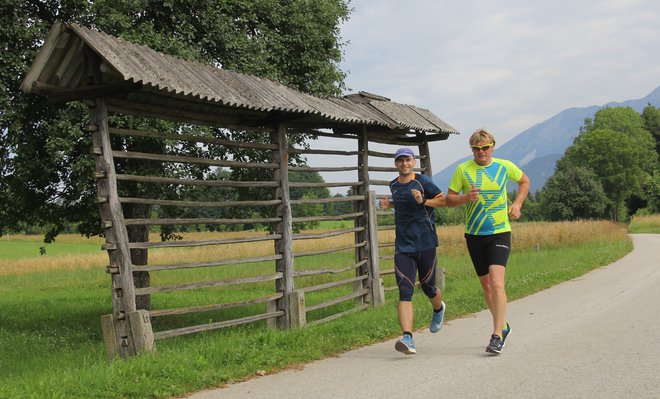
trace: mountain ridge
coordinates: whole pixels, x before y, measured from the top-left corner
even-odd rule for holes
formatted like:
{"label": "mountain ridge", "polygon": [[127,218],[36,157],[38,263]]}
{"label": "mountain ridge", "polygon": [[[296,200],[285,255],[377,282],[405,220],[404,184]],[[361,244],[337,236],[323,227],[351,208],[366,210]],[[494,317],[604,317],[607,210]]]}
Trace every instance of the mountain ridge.
{"label": "mountain ridge", "polygon": [[[563,110],[554,116],[527,129],[518,134],[501,146],[496,147],[493,157],[511,160],[523,169],[530,178],[531,184],[530,192],[534,193],[542,188],[546,181],[554,172],[556,161],[560,159],[577,136],[586,118],[593,118],[598,110],[609,107],[632,107],[636,112],[640,112],[649,104],[656,107],[660,107],[660,85],[643,98],[616,102],[609,102],[601,106],[574,107]],[[447,189],[455,168],[461,163],[473,157],[467,156],[453,163],[432,176],[434,181],[443,191]]]}

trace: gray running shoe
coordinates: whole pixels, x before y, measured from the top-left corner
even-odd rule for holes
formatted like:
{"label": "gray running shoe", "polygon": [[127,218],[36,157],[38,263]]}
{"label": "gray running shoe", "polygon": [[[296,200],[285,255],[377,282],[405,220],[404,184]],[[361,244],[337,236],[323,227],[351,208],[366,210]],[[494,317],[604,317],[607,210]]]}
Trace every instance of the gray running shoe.
{"label": "gray running shoe", "polygon": [[495,334],[491,335],[490,341],[487,347],[486,348],[486,352],[496,354],[500,354],[504,345],[504,340],[499,336]]}

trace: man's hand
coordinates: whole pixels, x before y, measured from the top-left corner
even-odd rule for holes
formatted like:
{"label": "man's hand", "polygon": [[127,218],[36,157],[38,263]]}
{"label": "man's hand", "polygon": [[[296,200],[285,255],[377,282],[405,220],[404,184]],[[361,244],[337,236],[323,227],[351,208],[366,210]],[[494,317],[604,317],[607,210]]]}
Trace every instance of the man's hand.
{"label": "man's hand", "polygon": [[385,197],[381,197],[383,198],[380,198],[380,208],[385,209],[389,208],[390,206],[390,202],[389,198]]}
{"label": "man's hand", "polygon": [[470,191],[466,194],[468,202],[474,202],[478,200],[478,199],[480,188],[478,188],[473,184],[471,187]]}
{"label": "man's hand", "polygon": [[424,201],[424,198],[422,194],[419,190],[413,189],[412,188],[411,192],[417,203],[421,205]]}

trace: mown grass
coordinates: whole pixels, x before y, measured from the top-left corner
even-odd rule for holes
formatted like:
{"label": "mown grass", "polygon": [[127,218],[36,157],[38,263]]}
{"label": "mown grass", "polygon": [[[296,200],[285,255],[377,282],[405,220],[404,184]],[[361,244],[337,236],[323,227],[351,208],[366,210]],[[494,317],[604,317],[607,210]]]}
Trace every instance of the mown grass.
{"label": "mown grass", "polygon": [[[297,366],[307,362],[394,337],[400,333],[396,316],[396,291],[388,292],[386,306],[354,314],[331,322],[293,331],[269,330],[259,323],[158,341],[156,352],[110,363],[106,360],[100,326],[100,316],[111,312],[109,278],[104,269],[107,257],[94,266],[71,267],[73,254],[68,254],[61,263],[50,259],[48,264],[28,262],[16,269],[9,261],[0,265],[0,398],[166,398],[245,379],[257,375]],[[514,247],[507,274],[507,285],[510,301],[580,275],[622,257],[632,248],[623,226],[605,222],[574,222],[566,223],[515,224],[514,229]],[[445,301],[449,304],[447,318],[452,319],[483,309],[485,305],[469,259],[466,255],[460,226],[439,229],[441,241],[439,264],[446,269]],[[189,302],[206,303],[219,293],[213,290],[201,290],[189,297],[181,294],[154,297],[154,307],[189,306]],[[197,258],[220,256],[216,250],[170,250],[150,253],[150,260],[157,262],[176,262],[176,257]],[[153,284],[158,285],[189,278],[194,280],[218,277],[212,269],[190,272],[179,271],[154,278]],[[416,329],[426,327],[430,319],[428,300],[418,291],[414,296]],[[345,263],[333,255],[332,259],[308,259],[309,265],[297,261],[296,268],[314,267],[316,262]],[[272,246],[260,248],[254,246],[232,252],[248,251],[253,254],[272,251]],[[232,295],[239,297],[246,294],[236,290]],[[205,317],[226,317],[220,314]]]}

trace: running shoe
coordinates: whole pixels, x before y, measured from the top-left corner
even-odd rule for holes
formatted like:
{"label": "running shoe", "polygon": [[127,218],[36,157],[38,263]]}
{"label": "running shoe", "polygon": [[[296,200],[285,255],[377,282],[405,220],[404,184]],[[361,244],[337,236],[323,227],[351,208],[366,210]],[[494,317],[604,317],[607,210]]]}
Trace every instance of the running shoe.
{"label": "running shoe", "polygon": [[495,334],[493,334],[490,339],[490,341],[487,347],[486,348],[486,352],[497,354],[500,354],[504,345],[504,340],[499,336]]}
{"label": "running shoe", "polygon": [[416,354],[416,348],[412,336],[405,334],[402,339],[396,342],[395,347],[396,350],[405,354]]}
{"label": "running shoe", "polygon": [[432,320],[430,326],[430,332],[433,333],[437,333],[442,327],[443,322],[444,318],[444,314],[446,309],[446,306],[444,302],[441,302],[442,306],[441,305],[441,310],[438,312],[433,311]]}
{"label": "running shoe", "polygon": [[506,324],[506,328],[502,330],[502,347],[506,346],[505,345],[505,342],[507,338],[511,331],[511,328],[508,322]]}

